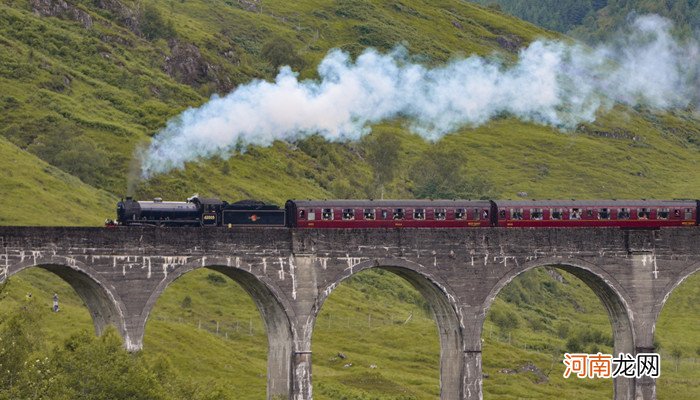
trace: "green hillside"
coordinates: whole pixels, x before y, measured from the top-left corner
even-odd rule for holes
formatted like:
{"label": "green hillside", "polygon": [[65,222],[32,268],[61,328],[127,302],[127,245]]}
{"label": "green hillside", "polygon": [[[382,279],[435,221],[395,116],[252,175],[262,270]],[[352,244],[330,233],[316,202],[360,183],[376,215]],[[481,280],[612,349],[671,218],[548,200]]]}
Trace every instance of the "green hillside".
{"label": "green hillside", "polygon": [[[519,193],[529,198],[700,198],[700,129],[696,113],[684,110],[668,113],[619,107],[567,132],[520,121],[506,115],[478,128],[464,128],[432,145],[407,130],[401,119],[374,126],[371,134],[358,142],[329,143],[317,136],[291,143],[279,142],[268,148],[253,147],[226,160],[219,158],[188,164],[187,168],[138,183],[132,154],[172,118],[190,106],[202,105],[213,93],[225,93],[252,79],[272,79],[280,65],[291,64],[303,78],[316,77],[315,66],[331,48],[340,48],[356,55],[369,46],[386,52],[401,43],[421,63],[436,65],[472,53],[514,61],[518,49],[541,37],[556,38],[556,34],[478,5],[456,1],[373,1],[185,0],[181,1],[73,0],[58,8],[52,0],[7,0],[0,3],[0,167],[4,172],[0,178],[0,225],[99,225],[114,214],[114,202],[128,192],[143,197],[182,199],[195,193],[230,200],[253,198],[281,203],[289,198],[470,197],[515,198]],[[400,279],[388,273],[366,272],[339,287],[324,306],[314,338],[314,394],[318,399],[435,399],[438,392],[438,335],[422,298]],[[489,315],[484,334],[484,390],[486,399],[583,397],[611,398],[611,382],[562,380],[561,350],[573,344],[588,350],[609,350],[611,329],[599,302],[579,280],[540,269],[519,278],[501,294]],[[200,398],[256,399],[264,397],[266,344],[263,326],[252,302],[234,282],[199,270],[179,279],[160,299],[147,326],[143,362],[152,367],[167,359],[175,372],[171,381],[184,382]],[[700,397],[700,364],[696,364],[700,276],[689,280],[670,298],[657,330],[664,362],[659,398],[692,399]],[[53,346],[65,343],[73,332],[91,328],[90,317],[74,292],[56,277],[32,269],[11,280],[0,313],[1,327],[21,305],[27,292],[44,305],[42,344],[35,354],[46,355]],[[47,311],[54,290],[61,296],[62,312],[54,314]],[[671,355],[673,350],[682,351],[677,373]]]}
{"label": "green hillside", "polygon": [[682,36],[691,36],[700,26],[700,4],[694,0],[659,1],[653,0],[541,0],[536,2],[525,0],[471,0],[482,5],[487,5],[494,11],[500,10],[546,28],[571,35],[575,37],[589,41],[598,41],[607,39],[625,25],[629,16],[637,14],[655,14],[663,16],[673,21],[675,25],[675,33]]}
{"label": "green hillside", "polygon": [[0,225],[97,225],[104,222],[104,216],[112,214],[116,199],[114,195],[86,184],[79,179],[39,159],[32,154],[15,146],[4,138],[0,138],[0,168],[3,172],[3,176],[0,180],[0,189],[6,210],[0,213]]}

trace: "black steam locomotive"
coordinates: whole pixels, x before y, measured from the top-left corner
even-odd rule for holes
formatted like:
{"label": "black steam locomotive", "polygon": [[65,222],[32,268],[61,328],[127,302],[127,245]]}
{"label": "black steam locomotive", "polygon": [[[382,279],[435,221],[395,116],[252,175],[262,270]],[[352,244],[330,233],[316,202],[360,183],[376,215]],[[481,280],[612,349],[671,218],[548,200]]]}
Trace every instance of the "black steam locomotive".
{"label": "black steam locomotive", "polygon": [[237,226],[241,225],[264,226],[286,226],[285,212],[277,206],[269,205],[259,201],[247,200],[231,203],[213,198],[201,198],[194,196],[184,202],[172,201],[164,201],[160,198],[156,198],[151,201],[137,201],[129,197],[117,203],[117,216],[116,225],[184,226]]}

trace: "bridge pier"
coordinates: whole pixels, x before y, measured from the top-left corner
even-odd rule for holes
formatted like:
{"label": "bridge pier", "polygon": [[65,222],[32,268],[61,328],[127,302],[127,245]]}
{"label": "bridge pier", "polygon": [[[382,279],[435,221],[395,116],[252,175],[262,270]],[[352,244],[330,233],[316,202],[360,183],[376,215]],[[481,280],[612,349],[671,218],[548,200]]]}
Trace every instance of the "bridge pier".
{"label": "bridge pier", "polygon": [[462,384],[463,395],[459,399],[472,400],[483,400],[482,383],[483,379],[482,364],[482,353],[480,347],[479,349],[469,350],[465,350],[463,353],[463,358],[462,362],[464,370],[461,384]]}
{"label": "bridge pier", "polygon": [[296,400],[312,400],[312,355],[311,351],[295,351],[293,355],[292,364],[292,388],[291,399]]}

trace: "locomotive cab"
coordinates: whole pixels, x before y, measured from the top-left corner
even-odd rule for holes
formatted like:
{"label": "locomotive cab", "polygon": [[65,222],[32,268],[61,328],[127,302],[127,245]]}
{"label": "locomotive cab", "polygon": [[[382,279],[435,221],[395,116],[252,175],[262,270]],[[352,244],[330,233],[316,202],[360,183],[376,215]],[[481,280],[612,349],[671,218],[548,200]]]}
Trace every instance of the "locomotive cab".
{"label": "locomotive cab", "polygon": [[201,226],[219,226],[221,223],[220,215],[222,210],[226,207],[227,203],[216,198],[201,198],[194,196],[186,200],[194,204],[198,207],[201,217]]}

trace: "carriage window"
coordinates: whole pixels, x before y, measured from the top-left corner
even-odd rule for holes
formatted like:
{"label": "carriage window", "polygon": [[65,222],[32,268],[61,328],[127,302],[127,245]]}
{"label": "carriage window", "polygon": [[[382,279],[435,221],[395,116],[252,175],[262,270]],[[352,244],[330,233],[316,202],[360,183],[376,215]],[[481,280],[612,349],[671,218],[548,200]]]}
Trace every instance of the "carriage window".
{"label": "carriage window", "polygon": [[483,210],[482,215],[484,220],[487,220],[489,217],[489,211],[487,210]]}
{"label": "carriage window", "polygon": [[438,220],[445,220],[446,218],[446,209],[435,209],[434,211],[435,219]]}
{"label": "carriage window", "polygon": [[691,208],[687,208],[685,209],[684,218],[686,220],[692,220],[693,218],[693,211]]}
{"label": "carriage window", "polygon": [[543,210],[541,209],[531,209],[530,211],[531,219],[534,220],[542,220],[543,218]]}
{"label": "carriage window", "polygon": [[333,210],[331,209],[322,209],[322,219],[325,220],[332,220],[333,218]]}
{"label": "carriage window", "polygon": [[594,211],[589,209],[590,210],[586,210],[587,219],[588,218],[593,218],[594,214]]}
{"label": "carriage window", "polygon": [[500,210],[499,213],[499,219],[505,219],[506,217],[506,210]]}
{"label": "carriage window", "polygon": [[315,213],[313,209],[309,209],[307,215],[307,220],[315,220]]}
{"label": "carriage window", "polygon": [[570,219],[573,220],[580,220],[581,218],[581,210],[578,208],[572,208],[570,212]]}
{"label": "carriage window", "polygon": [[461,220],[465,218],[466,211],[464,210],[466,209],[456,209],[455,214],[455,219],[457,220]]}
{"label": "carriage window", "polygon": [[659,209],[657,212],[657,218],[659,219],[663,219],[665,220],[669,218],[670,210],[668,209]]}
{"label": "carriage window", "polygon": [[480,214],[478,209],[474,209],[473,219],[475,220],[479,220],[480,218]]}
{"label": "carriage window", "polygon": [[424,220],[425,218],[425,210],[423,209],[414,209],[413,218],[416,220]]}
{"label": "carriage window", "polygon": [[650,209],[648,208],[643,208],[638,211],[638,219],[649,219],[650,217]]}
{"label": "carriage window", "polygon": [[629,209],[625,208],[623,208],[618,211],[618,219],[628,219],[630,218],[630,214]]}
{"label": "carriage window", "polygon": [[373,209],[364,209],[364,219],[367,220],[374,220],[375,218],[375,210]]}
{"label": "carriage window", "polygon": [[562,209],[552,209],[551,212],[551,219],[554,220],[561,220],[562,218],[563,213]]}
{"label": "carriage window", "polygon": [[354,209],[343,209],[343,213],[342,216],[343,220],[354,220]]}
{"label": "carriage window", "polygon": [[304,210],[300,210],[299,213],[299,218],[301,219],[305,219],[306,214]]}
{"label": "carriage window", "polygon": [[610,210],[607,208],[601,208],[603,209],[599,209],[598,218],[599,219],[610,219]]}
{"label": "carriage window", "polygon": [[679,209],[675,209],[674,212],[674,217],[676,218],[680,218],[681,214]]}
{"label": "carriage window", "polygon": [[381,218],[385,220],[388,219],[388,211],[384,209],[382,210],[381,211]]}
{"label": "carriage window", "polygon": [[523,218],[523,210],[521,209],[511,209],[511,219],[518,220],[522,220]]}
{"label": "carriage window", "polygon": [[404,210],[400,208],[396,209],[394,209],[393,215],[393,219],[396,220],[403,219],[404,217]]}

